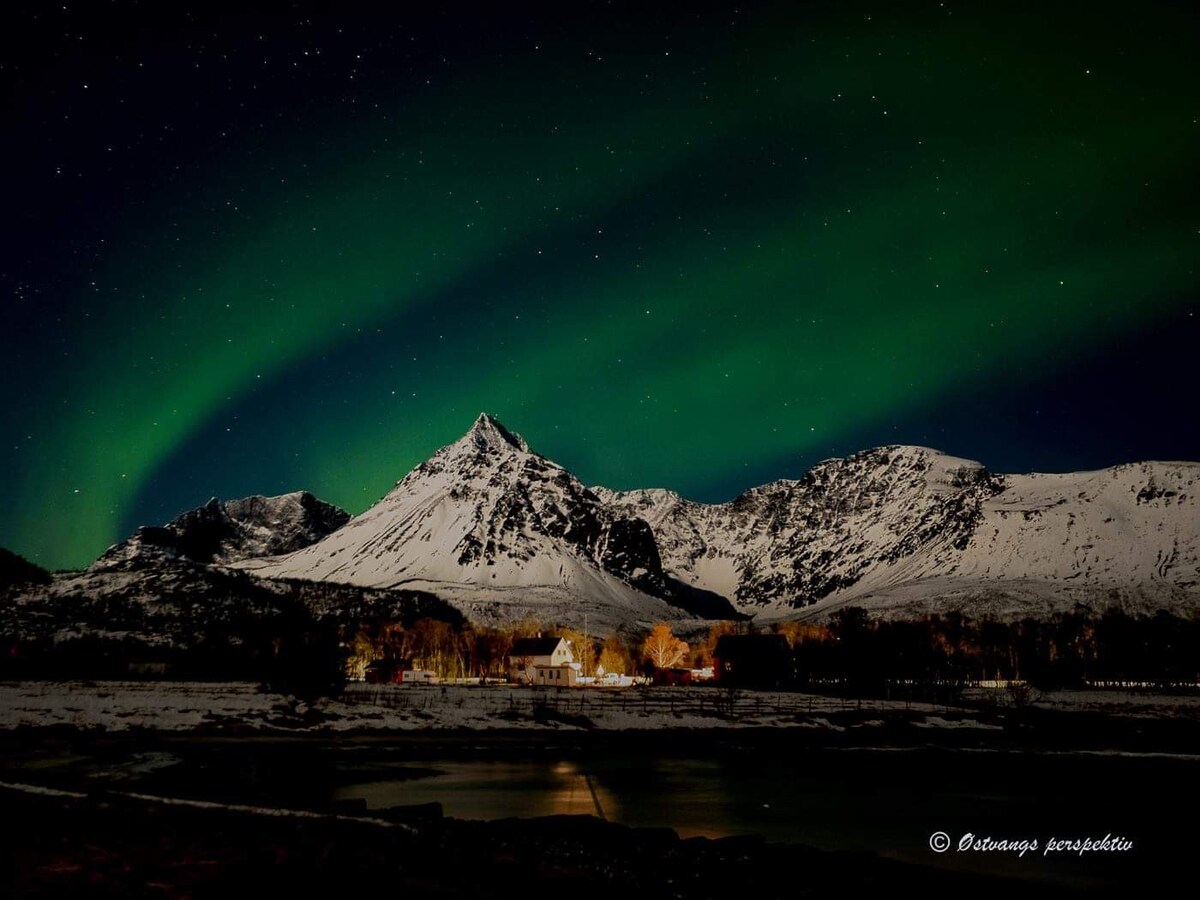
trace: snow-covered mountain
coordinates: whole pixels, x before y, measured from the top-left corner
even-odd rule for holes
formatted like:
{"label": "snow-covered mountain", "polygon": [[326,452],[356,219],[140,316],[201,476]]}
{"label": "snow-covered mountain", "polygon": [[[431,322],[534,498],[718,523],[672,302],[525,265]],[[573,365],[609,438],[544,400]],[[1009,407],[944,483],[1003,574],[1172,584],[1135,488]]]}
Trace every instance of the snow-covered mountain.
{"label": "snow-covered mountain", "polygon": [[712,505],[693,503],[664,490],[619,493],[599,490],[606,503],[648,520],[656,536],[665,566],[677,576],[733,599],[739,607],[759,610],[780,605],[803,607],[860,583],[871,572],[909,562],[916,555],[932,555],[947,560],[965,544],[977,523],[980,503],[1001,490],[1001,482],[978,464],[920,448],[888,447],[818,464],[799,481],[777,481],[748,491],[728,503]]}
{"label": "snow-covered mountain", "polygon": [[136,559],[178,559],[205,564],[225,564],[260,556],[271,556],[295,551],[325,537],[345,524],[351,518],[345,511],[322,501],[304,490],[273,497],[257,495],[225,502],[214,498],[201,507],[185,512],[164,526],[142,526],[128,539],[111,547],[94,563],[92,568],[107,568]]}
{"label": "snow-covered mountain", "polygon": [[700,615],[727,617],[732,611],[765,619],[824,616],[844,605],[862,605],[889,616],[957,608],[979,615],[1039,615],[1083,604],[1097,609],[1114,603],[1136,610],[1194,608],[1200,603],[1200,463],[1144,463],[1069,475],[996,476],[980,464],[919,447],[889,446],[823,462],[800,479],[773,482],[721,504],[692,503],[665,489],[622,492],[588,487],[486,414],[465,435],[410,472],[378,503],[324,539],[284,556],[237,563],[261,576],[427,590],[447,599],[475,619],[532,617],[576,623],[586,610],[598,627]]}
{"label": "snow-covered mountain", "polygon": [[1081,604],[1095,609],[1115,604],[1135,610],[1195,608],[1200,604],[1200,463],[1139,463],[1088,473],[1007,476],[991,474],[980,464],[919,447],[889,446],[821,463],[799,480],[777,482],[752,490],[725,504],[692,503],[668,491],[598,492],[605,504],[647,520],[654,531],[666,573],[729,598],[739,610],[764,618],[818,618],[847,605],[863,606],[879,614],[904,616],[949,609],[1006,617],[1047,614]]}
{"label": "snow-covered mountain", "polygon": [[325,539],[281,558],[243,561],[239,566],[264,577],[315,580],[367,586],[429,590],[451,601],[476,619],[536,617],[551,621],[579,621],[586,610],[598,627],[690,617],[689,610],[701,609],[715,615],[733,615],[728,603],[665,577],[653,534],[647,522],[607,504],[569,472],[530,450],[526,442],[484,413],[464,436],[409,472],[382,500]]}
{"label": "snow-covered mountain", "polygon": [[408,473],[375,505],[355,518],[305,493],[210,502],[162,527],[142,528],[81,573],[56,576],[52,584],[10,587],[11,609],[27,631],[62,604],[154,619],[167,596],[181,609],[207,602],[219,617],[222,598],[304,593],[304,605],[327,616],[368,597],[371,609],[395,595],[437,597],[478,622],[531,618],[607,631],[669,619],[683,632],[703,628],[705,618],[821,618],[852,604],[889,617],[959,609],[973,616],[1040,617],[1071,608],[1194,611],[1200,607],[1200,464],[1154,462],[1065,475],[996,475],[976,463],[920,447],[888,446],[820,463],[800,479],[772,482],[719,505],[695,503],[667,490],[616,491],[589,487],[486,414],[463,436]]}

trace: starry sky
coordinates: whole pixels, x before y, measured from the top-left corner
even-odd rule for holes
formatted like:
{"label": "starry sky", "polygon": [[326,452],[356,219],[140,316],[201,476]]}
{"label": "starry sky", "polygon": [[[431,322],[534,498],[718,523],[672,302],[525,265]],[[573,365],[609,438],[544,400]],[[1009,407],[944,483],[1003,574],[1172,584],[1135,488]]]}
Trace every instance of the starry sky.
{"label": "starry sky", "polygon": [[591,484],[671,487],[699,500],[725,500],[757,482],[798,475],[817,460],[887,443],[921,443],[1007,471],[1085,469],[1141,459],[1200,459],[1196,261],[1200,247],[1200,18],[1182,4],[693,3],[686,14],[641,3],[447,5],[434,12],[397,3],[387,16],[351,4],[203,5],[116,2],[10,6],[0,41],[4,214],[0,219],[0,543],[48,567],[81,566],[137,525],[163,521],[210,498],[305,489],[357,513],[486,409]]}

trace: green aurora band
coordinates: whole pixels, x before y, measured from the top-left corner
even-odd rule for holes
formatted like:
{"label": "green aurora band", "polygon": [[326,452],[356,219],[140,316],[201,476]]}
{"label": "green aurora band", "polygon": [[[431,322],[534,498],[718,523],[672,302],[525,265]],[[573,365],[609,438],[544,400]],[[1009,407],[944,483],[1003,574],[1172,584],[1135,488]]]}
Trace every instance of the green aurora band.
{"label": "green aurora band", "polygon": [[[1028,378],[1182,306],[1196,281],[1197,82],[1187,39],[1124,55],[1117,24],[1067,36],[1029,16],[903,22],[844,12],[797,25],[767,13],[718,35],[689,25],[673,43],[614,39],[600,47],[578,39],[481,60],[422,92],[365,88],[354,109],[319,108],[255,146],[212,159],[205,182],[154,196],[114,215],[103,263],[80,282],[79,319],[65,327],[69,350],[16,390],[32,398],[5,427],[18,436],[0,542],[47,566],[81,566],[118,537],[152,481],[207,434],[236,428],[250,447],[271,447],[279,420],[304,421],[312,440],[277,448],[292,484],[358,512],[485,408],[524,433],[534,447],[600,484],[687,487],[716,483],[732,471],[815,449],[982,379]],[[361,355],[361,369],[337,367],[295,390],[299,371]],[[275,412],[263,421],[229,420],[230,411],[258,397]],[[233,464],[213,450],[214,487]]]}

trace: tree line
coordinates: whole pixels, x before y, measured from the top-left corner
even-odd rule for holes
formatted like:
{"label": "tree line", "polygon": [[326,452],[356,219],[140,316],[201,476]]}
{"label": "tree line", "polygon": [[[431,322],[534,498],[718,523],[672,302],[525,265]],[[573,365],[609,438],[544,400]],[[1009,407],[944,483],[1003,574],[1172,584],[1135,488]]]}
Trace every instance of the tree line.
{"label": "tree line", "polygon": [[405,628],[388,622],[360,626],[348,640],[348,657],[358,665],[380,658],[404,658],[443,677],[504,678],[508,673],[508,656],[515,639],[543,634],[566,637],[584,673],[651,674],[657,669],[711,667],[717,643],[724,634],[775,633],[786,637],[792,686],[799,688],[835,683],[872,691],[896,680],[918,683],[1001,681],[1023,681],[1041,687],[1072,686],[1100,682],[1168,685],[1195,684],[1200,678],[1200,617],[1185,618],[1165,611],[1137,616],[1114,608],[1100,615],[1082,609],[1045,618],[1004,621],[987,617],[974,618],[955,612],[906,620],[877,620],[860,608],[845,608],[823,623],[782,622],[763,628],[747,622],[717,622],[689,640],[674,634],[670,625],[661,622],[644,632],[586,635],[574,628],[549,626],[532,620],[501,627],[457,625],[433,619],[420,619]]}
{"label": "tree line", "polygon": [[719,635],[735,631],[734,622],[717,622],[700,638],[690,643],[674,634],[669,624],[660,621],[647,631],[601,635],[587,634],[573,627],[550,625],[531,619],[504,626],[456,625],[427,617],[406,626],[391,622],[362,622],[345,639],[350,677],[360,677],[367,664],[380,659],[402,659],[445,678],[505,678],[509,672],[509,655],[516,639],[550,635],[567,639],[584,675],[611,673],[621,675],[651,674],[656,669],[712,665],[712,650]]}
{"label": "tree line", "polygon": [[1038,687],[1069,687],[1092,683],[1149,683],[1161,686],[1194,685],[1200,677],[1200,617],[1185,618],[1166,611],[1137,616],[1115,608],[1098,615],[1082,609],[1046,618],[1003,621],[985,617],[974,619],[957,612],[893,621],[873,619],[859,607],[839,610],[827,624],[780,623],[777,630],[789,638],[798,685],[834,680],[868,689],[888,680],[977,682],[990,680],[1026,682]]}
{"label": "tree line", "polygon": [[1011,622],[952,613],[895,621],[874,619],[860,608],[842,609],[823,623],[784,622],[761,628],[750,622],[715,622],[702,631],[677,636],[666,622],[644,631],[597,635],[531,620],[504,626],[472,625],[455,612],[410,596],[361,606],[353,613],[317,618],[299,597],[272,597],[194,623],[182,615],[176,623],[179,642],[150,642],[127,635],[98,633],[64,641],[54,636],[18,639],[0,630],[0,678],[124,677],[136,671],[133,665],[160,664],[161,677],[259,679],[282,688],[318,691],[333,690],[347,677],[360,677],[372,660],[402,659],[445,678],[506,678],[513,641],[541,634],[567,638],[584,674],[648,675],[662,669],[713,666],[715,646],[722,636],[760,631],[785,636],[789,687],[819,689],[830,683],[865,694],[885,691],[889,683],[937,684],[1019,680],[1040,687],[1073,686],[1089,683],[1149,683],[1160,686],[1195,685],[1200,678],[1200,616],[1183,617],[1163,611],[1137,616],[1114,608],[1100,615],[1081,609],[1047,618]]}

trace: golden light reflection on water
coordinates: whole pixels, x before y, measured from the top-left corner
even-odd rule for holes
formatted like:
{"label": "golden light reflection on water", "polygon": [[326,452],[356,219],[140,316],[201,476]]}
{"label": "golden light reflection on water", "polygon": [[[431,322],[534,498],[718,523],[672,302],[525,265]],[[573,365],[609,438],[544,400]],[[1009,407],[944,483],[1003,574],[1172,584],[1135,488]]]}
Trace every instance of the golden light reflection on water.
{"label": "golden light reflection on water", "polygon": [[595,778],[591,777],[574,762],[563,761],[556,764],[551,771],[553,778],[551,790],[547,792],[546,801],[550,809],[544,814],[557,815],[594,815],[606,818],[617,818],[619,811],[615,798]]}
{"label": "golden light reflection on water", "polygon": [[549,767],[542,763],[484,762],[438,764],[438,774],[429,777],[369,782],[338,789],[336,795],[339,799],[364,798],[372,809],[440,802],[446,815],[463,818],[484,819],[557,815],[595,815],[618,821],[621,811],[616,797],[582,767],[573,761],[560,761]]}

